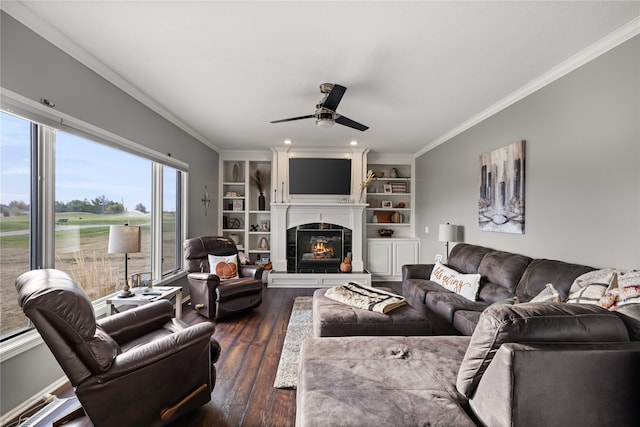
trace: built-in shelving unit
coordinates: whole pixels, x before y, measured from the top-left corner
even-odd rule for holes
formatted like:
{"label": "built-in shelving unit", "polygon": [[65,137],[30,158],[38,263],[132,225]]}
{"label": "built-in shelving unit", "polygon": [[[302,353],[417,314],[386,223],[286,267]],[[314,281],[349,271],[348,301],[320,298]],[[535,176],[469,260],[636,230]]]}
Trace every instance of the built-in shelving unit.
{"label": "built-in shelving unit", "polygon": [[[366,202],[370,205],[366,208],[367,268],[371,273],[373,280],[401,280],[401,265],[419,262],[419,239],[415,238],[414,219],[414,184],[413,179],[414,163],[413,158],[406,156],[377,155],[369,153],[367,170],[372,170],[376,175],[376,179],[368,186],[366,194]],[[381,229],[392,230],[393,234],[388,237],[381,237],[379,233]]]}
{"label": "built-in shelving unit", "polygon": [[[271,200],[271,163],[269,153],[256,153],[250,155],[246,153],[222,153],[221,158],[220,177],[221,211],[219,228],[222,230],[222,234],[234,240],[239,250],[244,251],[253,263],[261,263],[270,260],[271,220],[270,204]],[[266,176],[264,191],[265,201],[264,210],[260,210],[259,201],[259,191],[252,183],[251,177],[255,175],[258,169]]]}
{"label": "built-in shelving unit", "polygon": [[369,205],[366,212],[367,238],[379,237],[378,229],[390,229],[394,232],[392,237],[413,237],[413,225],[412,164],[388,163],[370,163],[367,168],[375,172],[377,178],[367,187],[366,200]]}

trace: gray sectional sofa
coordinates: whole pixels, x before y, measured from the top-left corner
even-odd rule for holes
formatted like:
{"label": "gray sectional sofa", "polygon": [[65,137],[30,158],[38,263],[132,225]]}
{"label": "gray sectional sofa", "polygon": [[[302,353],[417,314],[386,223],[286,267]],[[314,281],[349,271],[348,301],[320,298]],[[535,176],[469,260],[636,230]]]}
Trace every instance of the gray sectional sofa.
{"label": "gray sectional sofa", "polygon": [[[435,293],[450,294],[429,284],[428,276],[416,277],[417,271],[428,272],[429,266],[408,266],[406,280],[412,280],[417,286],[403,288],[414,292],[405,296],[423,312],[457,335],[415,336],[365,336],[316,338],[305,341],[302,347],[297,395],[296,425],[301,426],[536,426],[633,426],[640,420],[640,407],[637,403],[640,387],[640,304],[629,304],[616,311],[609,311],[594,305],[540,302],[508,305],[491,304],[514,293],[529,301],[545,285],[540,282],[566,283],[591,268],[547,260],[533,260],[523,256],[470,245],[458,245],[450,257],[461,262],[455,266],[473,272],[473,264],[484,273],[480,292],[484,299],[475,305],[456,304],[457,299],[436,298]],[[467,335],[470,325],[458,329],[454,319],[463,311],[475,328]],[[442,301],[453,302],[449,311],[441,310]],[[559,287],[568,292],[569,284]]]}
{"label": "gray sectional sofa", "polygon": [[462,296],[448,290],[429,279],[435,264],[423,264],[403,265],[402,270],[403,277],[402,291],[409,304],[423,313],[430,320],[434,334],[453,334],[472,335],[482,311],[494,303],[517,296],[520,302],[529,302],[544,289],[547,283],[552,283],[563,299],[567,297],[571,285],[577,277],[595,269],[591,267],[546,259],[535,259],[522,255],[469,244],[458,244],[451,250],[447,265],[460,273],[480,273],[481,279],[477,301],[471,301]]}

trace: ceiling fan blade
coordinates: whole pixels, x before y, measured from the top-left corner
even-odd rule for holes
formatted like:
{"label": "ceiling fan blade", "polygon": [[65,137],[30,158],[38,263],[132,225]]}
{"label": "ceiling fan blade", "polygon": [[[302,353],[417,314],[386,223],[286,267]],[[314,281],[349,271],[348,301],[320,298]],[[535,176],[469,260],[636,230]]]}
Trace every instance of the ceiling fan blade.
{"label": "ceiling fan blade", "polygon": [[314,115],[305,115],[307,116],[302,116],[284,119],[271,121],[270,123],[278,123],[292,121],[304,119],[313,118],[316,116]]}
{"label": "ceiling fan blade", "polygon": [[362,131],[369,129],[369,127],[352,120],[344,116],[340,115],[339,115],[335,118],[335,122],[340,124],[346,126]]}
{"label": "ceiling fan blade", "polygon": [[334,84],[332,89],[327,96],[325,101],[322,106],[322,107],[335,112],[343,96],[346,91],[346,87],[336,84]]}

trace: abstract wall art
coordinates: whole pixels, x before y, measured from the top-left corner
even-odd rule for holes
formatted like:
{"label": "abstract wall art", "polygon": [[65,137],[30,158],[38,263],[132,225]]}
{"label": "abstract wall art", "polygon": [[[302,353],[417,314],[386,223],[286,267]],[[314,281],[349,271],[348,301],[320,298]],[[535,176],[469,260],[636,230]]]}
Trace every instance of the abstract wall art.
{"label": "abstract wall art", "polygon": [[480,155],[479,186],[479,202],[478,221],[480,230],[485,231],[524,234],[525,216],[525,141],[523,140]]}

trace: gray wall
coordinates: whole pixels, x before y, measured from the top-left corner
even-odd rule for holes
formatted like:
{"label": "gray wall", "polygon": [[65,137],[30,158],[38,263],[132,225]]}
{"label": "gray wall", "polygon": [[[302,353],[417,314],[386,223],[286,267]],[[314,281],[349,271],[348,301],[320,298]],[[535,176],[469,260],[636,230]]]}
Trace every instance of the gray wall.
{"label": "gray wall", "polygon": [[[432,262],[436,253],[444,254],[444,244],[438,241],[438,223],[464,224],[466,242],[524,254],[533,257],[545,257],[596,266],[612,266],[624,268],[640,268],[640,36],[623,44],[416,159],[416,232],[422,241],[421,254],[422,262]],[[525,139],[526,143],[525,235],[480,232],[477,223],[479,188],[479,154]],[[431,233],[425,234],[425,226],[429,227]]]}
{"label": "gray wall", "polygon": [[[0,86],[33,100],[44,98],[54,100],[56,109],[71,116],[150,148],[188,163],[190,172],[189,191],[188,237],[217,233],[217,223],[218,153],[201,143],[95,73],[2,12],[0,27],[1,37]],[[21,355],[3,362],[0,367],[1,399],[1,413],[9,411],[61,376],[62,372],[46,347],[41,345]],[[213,202],[205,217],[201,200],[206,184]]]}

